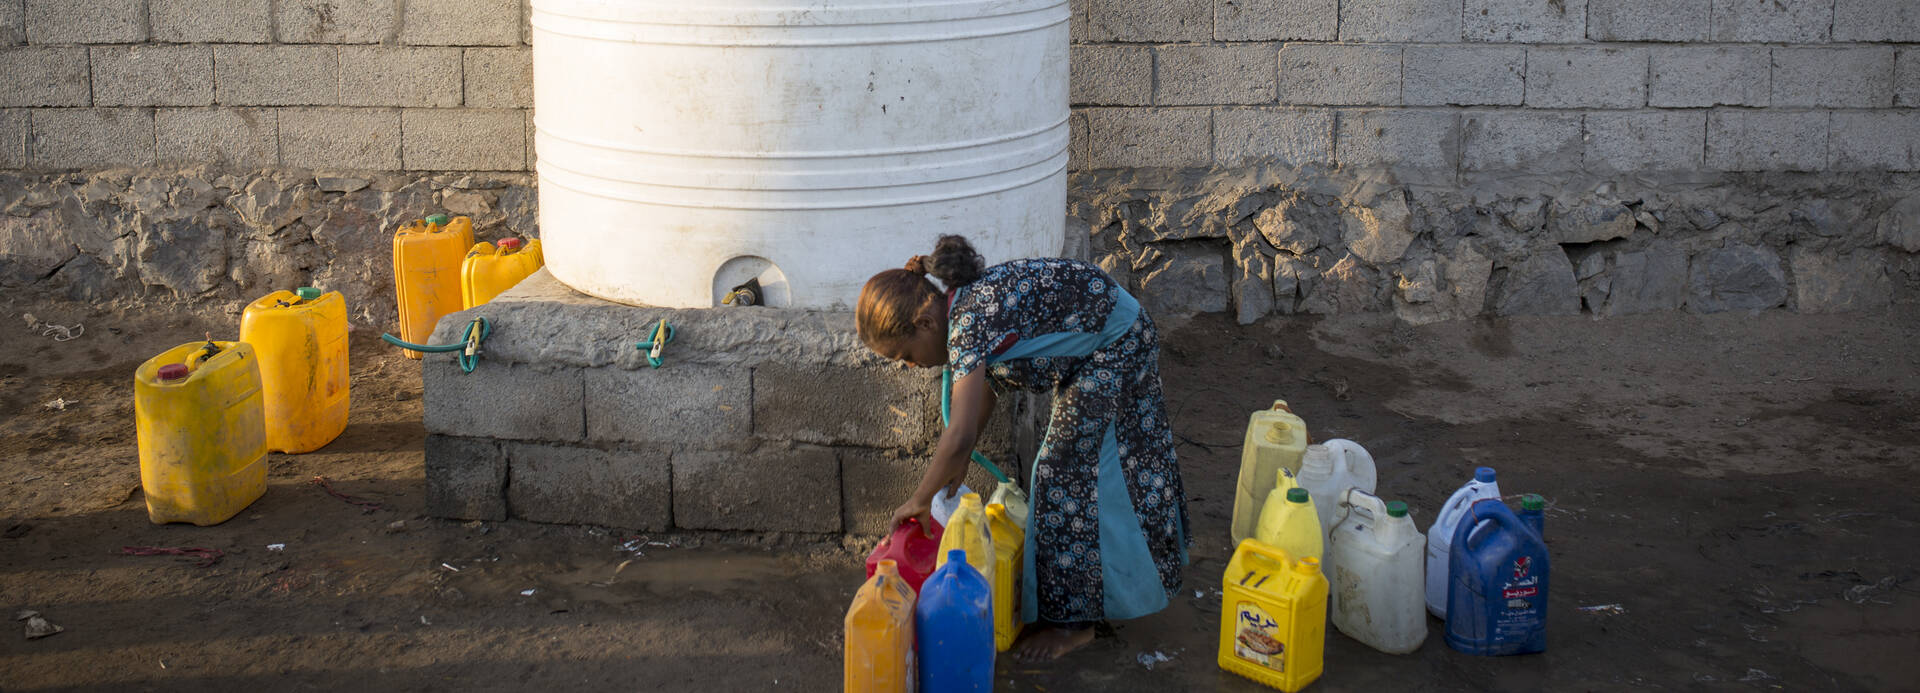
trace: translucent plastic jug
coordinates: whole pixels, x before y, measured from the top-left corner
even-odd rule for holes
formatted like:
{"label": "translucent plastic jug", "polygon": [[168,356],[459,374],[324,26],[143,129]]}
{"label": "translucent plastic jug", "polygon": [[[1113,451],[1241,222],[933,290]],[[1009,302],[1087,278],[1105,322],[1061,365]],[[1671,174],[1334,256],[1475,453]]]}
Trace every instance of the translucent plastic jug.
{"label": "translucent plastic jug", "polygon": [[1300,487],[1308,490],[1315,502],[1315,506],[1323,533],[1330,536],[1345,513],[1346,490],[1357,488],[1367,493],[1374,493],[1377,478],[1376,469],[1371,455],[1359,444],[1345,439],[1331,439],[1322,444],[1309,445],[1303,455],[1301,465],[1295,480]]}
{"label": "translucent plastic jug", "polygon": [[951,494],[944,488],[940,489],[930,501],[930,514],[936,524],[943,526],[947,524],[951,515],[958,508],[961,497],[975,492],[964,484],[960,484]]}
{"label": "translucent plastic jug", "polygon": [[921,693],[941,693],[949,691],[992,691],[995,657],[991,590],[984,575],[969,565],[966,558],[956,551],[947,556],[942,566],[927,581],[915,609],[916,649]]}
{"label": "translucent plastic jug", "polygon": [[938,553],[944,530],[941,526],[935,525],[929,534],[922,531],[917,518],[910,518],[897,526],[892,533],[875,547],[865,561],[866,573],[869,578],[875,575],[880,561],[893,560],[902,578],[910,588],[917,592],[925,580],[935,571]]}
{"label": "translucent plastic jug", "polygon": [[1405,654],[1417,650],[1426,639],[1426,613],[1423,601],[1423,555],[1425,540],[1409,517],[1406,504],[1399,501],[1385,503],[1372,494],[1353,488],[1347,495],[1348,515],[1332,535],[1327,561],[1330,583],[1330,607],[1333,624],[1343,633],[1371,647],[1390,654]]}
{"label": "translucent plastic jug", "polygon": [[954,550],[964,551],[966,560],[992,584],[994,573],[995,550],[984,506],[977,492],[962,495],[958,506],[947,521],[939,548],[939,565],[943,565]]}
{"label": "translucent plastic jug", "polygon": [[540,269],[543,265],[540,240],[534,240],[523,243],[520,238],[507,238],[500,241],[497,245],[485,242],[474,244],[467,253],[461,268],[462,309],[470,309],[486,303]]}
{"label": "translucent plastic jug", "polygon": [[1466,654],[1494,656],[1541,652],[1545,650],[1550,569],[1549,557],[1543,540],[1499,499],[1486,499],[1473,503],[1465,517],[1458,524],[1451,547],[1446,634],[1447,645]]}
{"label": "translucent plastic jug", "polygon": [[995,553],[994,570],[992,577],[995,649],[1000,652],[1008,650],[1023,628],[1020,612],[1021,573],[1024,551],[1024,531],[1012,518],[1010,511],[1001,503],[988,504],[986,511]]}
{"label": "translucent plastic jug", "polygon": [[1276,399],[1272,409],[1254,412],[1250,418],[1243,446],[1241,466],[1238,478],[1231,530],[1232,540],[1237,543],[1252,536],[1261,511],[1281,468],[1297,474],[1308,442],[1308,431],[1303,420],[1292,413],[1285,401]]}
{"label": "translucent plastic jug", "polygon": [[1291,557],[1321,559],[1324,550],[1323,535],[1318,522],[1317,501],[1303,488],[1289,488],[1284,491],[1271,494],[1261,515],[1254,538],[1263,543],[1281,550]]}
{"label": "translucent plastic jug", "polygon": [[222,523],[258,499],[264,492],[267,468],[261,381],[253,348],[244,342],[187,343],[159,354],[137,368],[134,385],[136,429],[142,487],[152,523],[186,522],[203,526]]}
{"label": "translucent plastic jug", "polygon": [[989,507],[996,504],[1003,506],[1009,518],[1022,530],[1026,529],[1030,510],[1029,500],[1025,492],[1013,484],[1006,482],[1000,482],[988,501]]}
{"label": "translucent plastic jug", "polygon": [[1427,608],[1436,616],[1443,619],[1447,618],[1447,579],[1452,540],[1456,526],[1474,502],[1484,499],[1498,499],[1500,494],[1494,469],[1489,467],[1477,467],[1474,478],[1455,492],[1437,513],[1427,535],[1426,596]]}
{"label": "translucent plastic jug", "polygon": [[850,693],[903,693],[915,685],[913,623],[916,592],[905,585],[893,560],[880,561],[874,574],[857,592],[844,620],[844,690]]}
{"label": "translucent plastic jug", "polygon": [[287,453],[304,453],[323,447],[339,435],[347,425],[349,400],[348,326],[343,295],[304,287],[292,292],[278,291],[252,302],[243,313],[239,340],[252,346],[258,358],[264,409],[267,449]]}
{"label": "translucent plastic jug", "polygon": [[[414,344],[425,344],[440,318],[463,308],[460,273],[465,254],[474,244],[470,219],[465,216],[448,219],[442,215],[406,224],[396,231],[393,240],[393,260],[401,339]],[[408,358],[421,359],[423,354],[412,350],[404,350]]]}
{"label": "translucent plastic jug", "polygon": [[1282,691],[1299,691],[1322,674],[1328,585],[1315,558],[1294,559],[1284,552],[1255,540],[1241,541],[1223,576],[1223,598],[1217,661],[1222,669]]}

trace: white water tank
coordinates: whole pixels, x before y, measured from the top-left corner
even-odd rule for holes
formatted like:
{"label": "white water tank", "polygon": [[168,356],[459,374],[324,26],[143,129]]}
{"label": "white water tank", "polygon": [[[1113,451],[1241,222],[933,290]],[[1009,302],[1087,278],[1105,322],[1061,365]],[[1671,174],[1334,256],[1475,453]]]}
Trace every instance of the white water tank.
{"label": "white water tank", "polygon": [[1058,254],[1063,236],[1068,132],[1067,0],[532,0],[532,23],[540,229],[547,266],[556,278],[582,292],[623,303],[672,307],[714,307],[732,286],[758,276],[765,287],[767,305],[847,310],[868,276],[930,250],[938,234],[964,233],[990,262]]}

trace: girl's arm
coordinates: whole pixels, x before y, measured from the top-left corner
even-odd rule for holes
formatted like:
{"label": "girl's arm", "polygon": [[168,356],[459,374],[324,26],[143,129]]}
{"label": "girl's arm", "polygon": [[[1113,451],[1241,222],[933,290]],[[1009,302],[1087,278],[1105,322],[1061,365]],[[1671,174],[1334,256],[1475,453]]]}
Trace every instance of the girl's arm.
{"label": "girl's arm", "polygon": [[918,517],[923,531],[932,532],[931,500],[943,488],[954,489],[963,481],[971,453],[996,403],[996,396],[988,385],[983,367],[954,382],[948,425],[942,432],[929,468],[908,500],[893,513],[888,527],[894,527],[909,517]]}

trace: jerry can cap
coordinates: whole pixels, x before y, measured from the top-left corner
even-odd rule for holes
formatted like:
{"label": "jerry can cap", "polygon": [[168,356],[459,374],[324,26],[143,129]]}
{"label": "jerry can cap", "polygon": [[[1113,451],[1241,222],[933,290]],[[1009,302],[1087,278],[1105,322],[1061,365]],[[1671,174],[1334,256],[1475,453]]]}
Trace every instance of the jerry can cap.
{"label": "jerry can cap", "polygon": [[163,365],[159,368],[157,373],[158,379],[162,382],[167,382],[183,380],[190,376],[190,370],[185,364],[177,363]]}
{"label": "jerry can cap", "polygon": [[314,287],[299,287],[293,292],[302,300],[314,300],[320,298],[323,292],[319,289]]}
{"label": "jerry can cap", "polygon": [[431,215],[425,218],[426,222],[433,225],[443,226],[447,224],[450,220],[448,216],[444,214],[438,214],[434,215]]}
{"label": "jerry can cap", "polygon": [[520,248],[522,244],[521,239],[515,238],[505,238],[498,242],[497,247],[502,250],[516,250]]}
{"label": "jerry can cap", "polygon": [[1405,517],[1408,513],[1408,507],[1406,503],[1402,501],[1392,501],[1386,504],[1387,514],[1391,517]]}
{"label": "jerry can cap", "polygon": [[1482,466],[1475,469],[1475,480],[1484,483],[1496,482],[1496,474],[1494,468]]}
{"label": "jerry can cap", "polygon": [[1545,505],[1545,501],[1542,496],[1535,494],[1528,494],[1522,498],[1521,504],[1522,510],[1544,510]]}
{"label": "jerry can cap", "polygon": [[1321,564],[1318,558],[1310,556],[1306,556],[1299,559],[1294,565],[1294,570],[1299,573],[1306,574],[1317,574],[1321,572]]}
{"label": "jerry can cap", "polygon": [[1295,487],[1287,490],[1286,501],[1294,503],[1305,503],[1309,501],[1309,492],[1303,488]]}

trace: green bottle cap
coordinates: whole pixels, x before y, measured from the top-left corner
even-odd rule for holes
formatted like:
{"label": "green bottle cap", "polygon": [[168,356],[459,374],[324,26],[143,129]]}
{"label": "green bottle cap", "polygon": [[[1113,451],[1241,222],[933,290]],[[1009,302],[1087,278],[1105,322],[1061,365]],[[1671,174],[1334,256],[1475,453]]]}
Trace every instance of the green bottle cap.
{"label": "green bottle cap", "polygon": [[1391,501],[1386,505],[1387,513],[1390,517],[1405,517],[1408,513],[1408,507],[1406,503],[1401,501]]}
{"label": "green bottle cap", "polygon": [[444,226],[451,220],[446,214],[437,214],[426,217],[425,221],[430,224],[440,226]]}
{"label": "green bottle cap", "polygon": [[301,287],[296,289],[294,293],[302,300],[309,301],[317,299],[321,297],[323,293],[320,289],[312,287]]}
{"label": "green bottle cap", "polygon": [[1532,511],[1544,510],[1545,505],[1545,501],[1543,497],[1536,494],[1527,494],[1522,498],[1521,507],[1523,510]]}
{"label": "green bottle cap", "polygon": [[1297,487],[1288,489],[1286,498],[1288,502],[1299,503],[1307,503],[1309,499],[1309,494],[1306,489]]}

